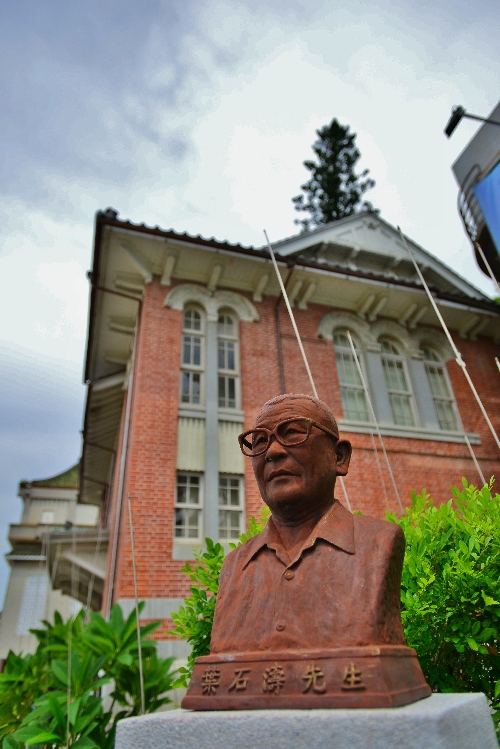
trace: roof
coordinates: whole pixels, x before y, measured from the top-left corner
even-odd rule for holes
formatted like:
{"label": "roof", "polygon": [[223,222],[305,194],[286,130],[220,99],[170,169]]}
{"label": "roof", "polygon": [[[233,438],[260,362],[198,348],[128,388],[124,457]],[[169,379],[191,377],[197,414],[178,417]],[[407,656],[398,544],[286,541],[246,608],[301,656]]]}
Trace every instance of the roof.
{"label": "roof", "polygon": [[31,481],[31,485],[35,487],[49,487],[69,489],[77,489],[79,485],[79,465],[78,463],[67,470],[50,478]]}

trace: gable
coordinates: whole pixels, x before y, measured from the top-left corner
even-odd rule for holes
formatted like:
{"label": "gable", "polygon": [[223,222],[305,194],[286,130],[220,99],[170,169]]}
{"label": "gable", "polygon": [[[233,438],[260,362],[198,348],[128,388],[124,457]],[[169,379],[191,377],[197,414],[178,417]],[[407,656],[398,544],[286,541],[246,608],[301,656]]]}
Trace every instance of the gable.
{"label": "gable", "polygon": [[[276,244],[275,249],[282,256],[301,256],[332,267],[347,268],[385,277],[389,280],[418,282],[416,271],[396,228],[371,211],[367,211],[340,220],[310,232],[291,237]],[[474,299],[488,300],[487,296],[438,259],[407,237],[407,241],[429,285],[442,291],[459,293]]]}

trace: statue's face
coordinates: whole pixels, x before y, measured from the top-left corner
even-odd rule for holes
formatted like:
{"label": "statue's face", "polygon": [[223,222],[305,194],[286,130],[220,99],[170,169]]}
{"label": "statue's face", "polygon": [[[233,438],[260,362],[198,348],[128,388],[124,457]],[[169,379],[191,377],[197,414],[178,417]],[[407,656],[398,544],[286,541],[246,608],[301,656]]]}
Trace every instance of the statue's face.
{"label": "statue's face", "polygon": [[[332,437],[314,426],[307,441],[296,446],[283,446],[273,437],[267,452],[252,459],[254,471],[263,500],[271,509],[292,519],[296,516],[299,518],[332,502],[336,476],[347,474],[351,450],[350,443],[344,440],[336,442]],[[295,417],[307,417],[329,428],[321,412],[311,400],[291,399],[270,406],[258,416],[255,427],[265,427],[273,430],[281,421]]]}

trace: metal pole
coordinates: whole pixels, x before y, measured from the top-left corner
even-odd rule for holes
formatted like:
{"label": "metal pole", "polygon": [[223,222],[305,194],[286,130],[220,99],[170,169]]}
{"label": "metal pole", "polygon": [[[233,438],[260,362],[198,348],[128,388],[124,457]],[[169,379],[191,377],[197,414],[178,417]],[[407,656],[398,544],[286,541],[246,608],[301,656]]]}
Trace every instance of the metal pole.
{"label": "metal pole", "polygon": [[409,247],[405,237],[398,225],[398,230],[403,243],[411,259],[423,286],[452,348],[455,354],[455,360],[461,368],[473,394],[477,402],[498,447],[500,450],[500,440],[495,430],[466,368],[466,365],[452,338],[447,326],[422,274],[412,252]]}
{"label": "metal pole", "polygon": [[141,698],[141,715],[145,715],[145,705],[144,682],[143,672],[142,651],[140,629],[140,624],[138,600],[136,565],[132,511],[130,494],[127,495],[131,543],[133,574],[134,590],[137,634],[139,662],[139,671]]}

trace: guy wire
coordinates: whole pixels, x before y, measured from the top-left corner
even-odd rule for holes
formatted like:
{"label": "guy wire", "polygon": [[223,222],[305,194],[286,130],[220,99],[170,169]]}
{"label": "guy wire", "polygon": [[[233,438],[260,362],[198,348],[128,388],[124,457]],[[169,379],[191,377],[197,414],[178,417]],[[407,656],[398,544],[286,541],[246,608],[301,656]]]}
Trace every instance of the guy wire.
{"label": "guy wire", "polygon": [[388,469],[393,487],[399,506],[401,513],[405,513],[395,480],[390,462],[386,451],[385,446],[377,419],[373,407],[370,395],[358,358],[351,335],[349,330],[347,330],[347,335],[357,368],[368,402],[371,414],[371,417],[375,425],[378,435],[384,456]]}
{"label": "guy wire", "polygon": [[462,370],[491,432],[498,447],[500,450],[500,440],[495,430],[471,379],[461,355],[453,340],[446,324],[425,280],[412,252],[400,227],[397,227],[404,246],[410,257],[417,272],[419,278],[424,288],[455,355],[455,360]]}
{"label": "guy wire", "polygon": [[139,672],[141,696],[141,715],[145,715],[145,705],[144,682],[143,670],[142,653],[138,599],[136,564],[134,538],[133,523],[130,493],[127,495],[130,533],[133,571],[134,593],[135,603],[136,623],[138,647],[139,665]]}

